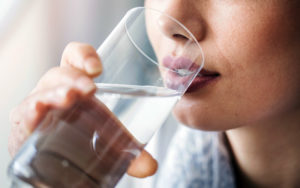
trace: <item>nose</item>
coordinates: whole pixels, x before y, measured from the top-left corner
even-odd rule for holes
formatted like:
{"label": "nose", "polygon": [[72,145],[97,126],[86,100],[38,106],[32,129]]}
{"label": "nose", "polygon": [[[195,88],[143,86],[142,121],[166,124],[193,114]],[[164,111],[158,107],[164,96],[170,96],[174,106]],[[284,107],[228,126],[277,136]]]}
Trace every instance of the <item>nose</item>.
{"label": "nose", "polygon": [[179,25],[182,24],[193,34],[195,38],[198,42],[202,40],[204,40],[203,39],[205,35],[205,30],[204,23],[202,17],[199,12],[195,8],[188,0],[172,0],[166,7],[163,12],[172,17],[176,19],[176,20],[181,23],[179,24],[177,23],[165,16],[161,16],[158,21],[159,26],[165,35],[174,40],[178,41],[182,41],[191,40],[191,35],[188,33],[189,32]]}

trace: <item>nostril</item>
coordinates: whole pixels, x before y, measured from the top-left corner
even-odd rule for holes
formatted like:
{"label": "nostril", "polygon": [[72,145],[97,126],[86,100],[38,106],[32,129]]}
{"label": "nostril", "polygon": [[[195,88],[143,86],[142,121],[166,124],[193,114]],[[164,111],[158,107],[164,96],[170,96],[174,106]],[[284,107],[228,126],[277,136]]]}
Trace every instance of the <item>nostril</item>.
{"label": "nostril", "polygon": [[180,34],[179,34],[173,34],[173,38],[178,39],[190,40],[185,36]]}
{"label": "nostril", "polygon": [[161,16],[157,21],[157,25],[160,31],[166,36],[171,39],[176,40],[188,40],[190,35],[186,30],[186,29],[181,26],[178,22],[173,20],[166,16]]}

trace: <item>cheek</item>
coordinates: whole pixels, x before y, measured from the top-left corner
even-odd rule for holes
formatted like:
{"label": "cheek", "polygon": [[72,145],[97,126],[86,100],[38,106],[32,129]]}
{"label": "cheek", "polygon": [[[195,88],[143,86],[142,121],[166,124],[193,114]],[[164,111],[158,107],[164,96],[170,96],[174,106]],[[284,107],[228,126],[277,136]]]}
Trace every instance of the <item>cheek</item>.
{"label": "cheek", "polygon": [[[298,19],[293,18],[293,13],[285,12],[289,9],[281,8],[275,9],[271,7],[264,9],[258,9],[255,11],[250,11],[240,10],[247,13],[242,14],[239,10],[232,10],[233,14],[223,15],[223,23],[228,23],[228,26],[217,22],[214,31],[217,31],[215,41],[224,58],[228,60],[228,64],[231,68],[231,72],[228,72],[228,77],[236,81],[232,86],[233,88],[240,87],[245,89],[243,91],[255,94],[253,98],[261,96],[266,96],[261,92],[268,92],[270,97],[275,97],[288,90],[299,79],[299,63],[297,63],[300,56],[298,55],[300,42],[299,37],[300,32],[299,27],[300,24]],[[231,22],[227,22],[224,20],[231,20]],[[220,26],[223,28],[216,28]]]}
{"label": "cheek", "polygon": [[185,97],[182,98],[175,107],[173,113],[179,121],[188,126],[204,130],[220,130],[222,131],[242,126],[254,124],[268,120],[272,120],[285,114],[290,111],[294,111],[300,108],[300,78],[295,79],[285,75],[279,75],[282,70],[276,71],[274,73],[270,72],[264,74],[256,75],[248,73],[246,76],[237,74],[233,77],[227,79],[225,78],[215,85],[215,88],[211,89],[208,95],[200,95],[193,98]]}
{"label": "cheek", "polygon": [[[221,72],[222,78],[206,96],[202,95],[192,99],[187,97],[182,99],[174,109],[174,113],[182,123],[205,130],[224,130],[244,125],[257,123],[269,119],[274,119],[289,111],[298,109],[300,105],[300,63],[297,62],[300,58],[299,35],[300,30],[295,28],[291,29],[291,25],[296,26],[300,25],[298,21],[279,12],[275,15],[269,10],[262,10],[270,13],[260,12],[246,15],[234,10],[232,14],[220,15],[215,14],[211,21],[211,32],[207,43],[210,42],[211,49],[206,49],[207,53],[207,63],[212,63]],[[286,21],[290,19],[290,23]]]}

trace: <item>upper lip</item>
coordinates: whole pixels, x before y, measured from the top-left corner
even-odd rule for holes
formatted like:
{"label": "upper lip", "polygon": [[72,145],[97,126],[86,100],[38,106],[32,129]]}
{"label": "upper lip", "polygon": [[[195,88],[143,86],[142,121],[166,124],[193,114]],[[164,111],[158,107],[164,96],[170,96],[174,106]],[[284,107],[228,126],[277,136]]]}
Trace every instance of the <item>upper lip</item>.
{"label": "upper lip", "polygon": [[[184,57],[176,57],[166,56],[163,60],[163,66],[168,68],[177,73],[180,74],[180,70],[183,70],[190,71],[192,74],[200,68],[200,66],[189,59]],[[197,76],[219,76],[220,74],[218,72],[209,70],[205,68],[202,68],[200,72],[199,72]],[[186,75],[180,75],[183,76],[188,76]]]}
{"label": "upper lip", "polygon": [[191,71],[196,71],[196,70],[201,67],[195,63],[191,60],[187,58],[183,57],[176,57],[166,56],[163,60],[163,65],[168,68],[173,70],[184,69]]}

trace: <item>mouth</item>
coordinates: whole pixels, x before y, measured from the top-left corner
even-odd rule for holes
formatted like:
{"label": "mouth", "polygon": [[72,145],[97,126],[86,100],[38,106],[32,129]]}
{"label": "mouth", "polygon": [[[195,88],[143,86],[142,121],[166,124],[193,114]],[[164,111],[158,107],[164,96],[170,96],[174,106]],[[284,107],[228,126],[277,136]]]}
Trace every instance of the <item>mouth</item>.
{"label": "mouth", "polygon": [[183,77],[188,76],[195,73],[195,72],[201,67],[189,59],[184,57],[180,57],[174,58],[170,56],[168,56],[163,59],[163,66],[176,73],[180,76]]}
{"label": "mouth", "polygon": [[163,66],[167,68],[169,70],[165,71],[164,77],[167,87],[177,90],[180,89],[185,88],[189,85],[188,89],[187,89],[186,93],[191,93],[203,88],[213,81],[217,79],[220,75],[218,72],[212,71],[204,68],[199,72],[200,65],[199,65],[188,59],[184,57],[173,58],[173,57],[168,56],[163,59]]}
{"label": "mouth", "polygon": [[221,75],[217,72],[213,71],[209,71],[205,69],[202,69],[200,72],[194,79],[188,88],[186,92],[187,93],[191,93],[201,89],[208,85],[217,79]]}

